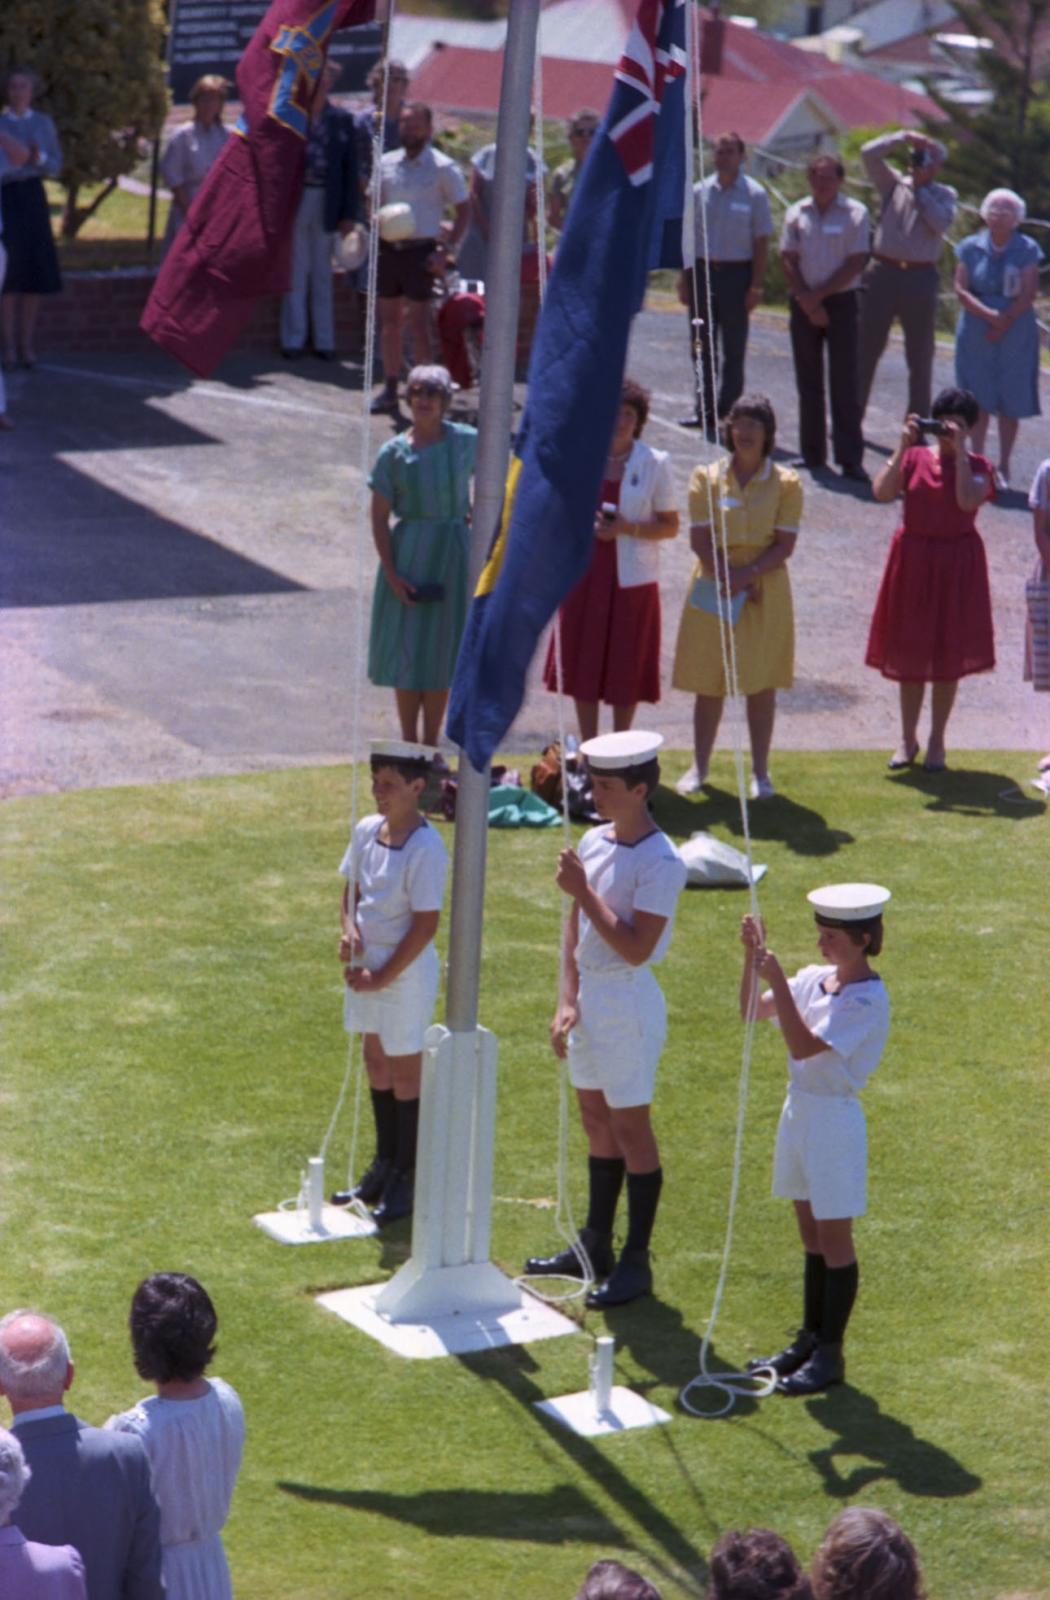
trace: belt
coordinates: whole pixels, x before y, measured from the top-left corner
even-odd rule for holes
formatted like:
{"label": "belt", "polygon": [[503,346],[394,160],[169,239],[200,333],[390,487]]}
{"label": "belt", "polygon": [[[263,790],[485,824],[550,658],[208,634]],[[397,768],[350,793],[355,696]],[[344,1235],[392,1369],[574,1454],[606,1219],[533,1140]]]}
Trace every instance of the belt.
{"label": "belt", "polygon": [[[706,265],[710,268],[747,267],[751,267],[751,258],[746,258],[730,260],[718,260],[707,258]],[[704,258],[697,258],[699,264],[704,261]]]}
{"label": "belt", "polygon": [[415,238],[402,241],[393,241],[381,240],[381,247],[399,252],[409,249],[420,249],[424,247],[431,251],[435,246],[435,240],[431,238]]}
{"label": "belt", "polygon": [[872,259],[878,262],[904,271],[925,268],[935,267],[936,263],[932,261],[917,261],[901,260],[874,253]]}

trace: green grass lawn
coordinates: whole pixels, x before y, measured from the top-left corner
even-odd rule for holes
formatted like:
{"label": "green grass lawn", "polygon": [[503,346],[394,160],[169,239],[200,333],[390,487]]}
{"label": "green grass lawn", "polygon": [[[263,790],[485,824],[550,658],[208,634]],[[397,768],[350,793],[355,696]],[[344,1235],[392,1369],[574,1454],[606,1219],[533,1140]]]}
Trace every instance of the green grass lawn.
{"label": "green grass lawn", "polygon": [[[696,1422],[676,1409],[711,1306],[725,1222],[741,1039],[736,1013],[740,892],[688,892],[662,976],[671,1020],[655,1108],[667,1179],[655,1242],[657,1297],[608,1316],[618,1341],[617,1376],[676,1414],[671,1426],[588,1443],[539,1421],[531,1402],[585,1387],[588,1341],[607,1321],[589,1312],[580,1335],[476,1358],[413,1363],[388,1354],[314,1304],[317,1291],[383,1279],[408,1253],[404,1224],[388,1239],[289,1250],[269,1241],[249,1219],[296,1189],[300,1167],[322,1137],[346,1060],[336,956],[338,877],[349,806],[347,771],[330,769],[9,801],[2,810],[6,987],[0,1145],[3,1305],[36,1304],[65,1323],[77,1358],[76,1408],[98,1423],[143,1392],[130,1364],[124,1321],[134,1284],[152,1269],[188,1269],[206,1282],[221,1312],[219,1372],[238,1387],[248,1411],[249,1445],[226,1536],[237,1593],[249,1600],[570,1595],[591,1560],[612,1553],[648,1572],[668,1597],[700,1593],[710,1544],[727,1526],[772,1525],[808,1556],[832,1514],[849,1501],[882,1505],[907,1527],[924,1557],[931,1600],[1050,1595],[1044,1395],[1047,1360],[1046,812],[1042,803],[1001,797],[1030,776],[1031,756],[983,752],[944,777],[887,776],[878,756],[781,754],[776,769],[785,797],[752,810],[756,858],[771,868],[760,892],[773,946],[791,969],[815,957],[805,890],[830,879],[871,878],[894,889],[881,968],[894,1002],[890,1048],[868,1091],[872,1210],[858,1228],[862,1284],[849,1342],[849,1385],[809,1402],[743,1401],[727,1421]],[[501,1047],[493,1256],[514,1271],[528,1252],[552,1246],[557,1077],[544,1039],[556,976],[558,908],[551,872],[561,833],[491,835],[481,1014]],[[772,1348],[798,1324],[800,1256],[788,1207],[768,1197],[772,1143],[785,1077],[782,1044],[770,1026],[757,1038],[735,1246],[714,1351],[729,1366]],[[709,796],[693,803],[661,790],[656,815],[676,838],[702,826],[740,843],[728,761]],[[582,1142],[573,1128],[573,1197],[582,1203]],[[338,1180],[350,1133],[344,1121],[334,1147]]]}

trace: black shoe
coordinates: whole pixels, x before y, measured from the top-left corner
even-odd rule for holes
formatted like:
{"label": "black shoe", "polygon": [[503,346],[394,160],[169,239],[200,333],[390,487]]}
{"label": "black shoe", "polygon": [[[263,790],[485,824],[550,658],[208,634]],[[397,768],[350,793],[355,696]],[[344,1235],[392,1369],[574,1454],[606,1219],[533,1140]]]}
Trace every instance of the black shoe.
{"label": "black shoe", "polygon": [[313,353],[315,358],[325,362],[332,362],[337,360],[337,352],[333,349],[320,349],[314,348]]}
{"label": "black shoe", "polygon": [[776,1392],[790,1396],[802,1396],[818,1393],[845,1380],[845,1365],[841,1344],[820,1343],[805,1364],[778,1382]]}
{"label": "black shoe", "polygon": [[372,401],[369,408],[370,415],[395,414],[399,411],[399,402],[397,392],[391,394],[383,389]]}
{"label": "black shoe", "polygon": [[872,480],[870,475],[862,465],[856,464],[840,466],[840,474],[843,479],[870,486]]}
{"label": "black shoe", "polygon": [[303,358],[305,354],[305,350],[301,347],[283,347],[281,351],[282,357],[286,360],[297,360]]}
{"label": "black shoe", "polygon": [[818,1341],[815,1334],[805,1329],[800,1329],[791,1345],[770,1358],[756,1358],[747,1362],[746,1369],[749,1373],[761,1369],[772,1369],[779,1377],[785,1377],[795,1372],[805,1364],[816,1350]]}
{"label": "black shoe", "polygon": [[605,1283],[591,1290],[586,1297],[586,1305],[593,1309],[604,1309],[629,1303],[650,1293],[652,1289],[652,1273],[647,1250],[630,1250],[625,1249]]}
{"label": "black shoe", "polygon": [[338,1206],[346,1205],[356,1199],[370,1206],[381,1197],[392,1167],[389,1160],[376,1156],[368,1169],[351,1189],[332,1192],[330,1198],[331,1204]]}
{"label": "black shoe", "polygon": [[[578,1279],[583,1278],[583,1270],[579,1259],[574,1250],[568,1248],[551,1257],[534,1257],[527,1260],[524,1271],[525,1276],[560,1276]],[[612,1272],[615,1262],[611,1234],[602,1234],[585,1226],[580,1232],[580,1242],[585,1250],[596,1278],[605,1278]]]}
{"label": "black shoe", "polygon": [[378,1226],[383,1227],[410,1215],[413,1209],[414,1193],[414,1175],[410,1172],[401,1172],[391,1168],[386,1182],[381,1199],[373,1212],[373,1217]]}
{"label": "black shoe", "polygon": [[811,460],[799,455],[789,459],[788,466],[795,470],[804,470],[814,474],[819,474],[827,471],[827,462]]}

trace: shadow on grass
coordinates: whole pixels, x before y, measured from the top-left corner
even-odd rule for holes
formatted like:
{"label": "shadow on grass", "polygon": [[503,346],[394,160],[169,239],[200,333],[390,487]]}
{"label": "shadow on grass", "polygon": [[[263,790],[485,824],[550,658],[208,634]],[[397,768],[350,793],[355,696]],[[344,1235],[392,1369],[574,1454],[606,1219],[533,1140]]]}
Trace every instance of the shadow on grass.
{"label": "shadow on grass", "polygon": [[[925,1498],[955,1498],[971,1494],[982,1487],[982,1480],[939,1446],[916,1436],[907,1424],[881,1411],[876,1399],[845,1384],[805,1403],[812,1418],[837,1438],[826,1447],[810,1453],[810,1459],[824,1481],[825,1491],[834,1498],[851,1498],[881,1480],[895,1481],[904,1493]],[[838,1456],[850,1459],[849,1471],[839,1471]],[[858,1464],[855,1458],[868,1458]]]}
{"label": "shadow on grass", "polygon": [[[845,830],[832,828],[820,813],[780,794],[754,805],[749,810],[750,833],[753,843],[779,842],[798,855],[820,857],[835,854],[842,846],[854,843],[854,836]],[[697,799],[680,796],[673,790],[660,786],[653,798],[653,814],[660,827],[673,838],[684,839],[697,831],[720,826],[742,840],[743,833],[738,796],[734,791],[720,789],[709,782]]]}
{"label": "shadow on grass", "polygon": [[952,766],[941,772],[927,772],[919,765],[888,776],[887,781],[899,787],[912,789],[928,798],[927,811],[981,817],[997,817],[1015,822],[1043,815],[1047,808],[1045,800],[1024,793],[1013,778],[1004,774]]}
{"label": "shadow on grass", "polygon": [[367,1489],[341,1489],[278,1479],[277,1488],[300,1499],[382,1515],[437,1536],[483,1538],[553,1544],[576,1542],[595,1543],[607,1547],[622,1547],[627,1543],[614,1523],[575,1486],[565,1483],[540,1492],[459,1488],[399,1494]]}
{"label": "shadow on grass", "polygon": [[[699,1373],[700,1335],[685,1324],[678,1308],[653,1296],[626,1306],[608,1309],[603,1315],[609,1331],[616,1339],[618,1349],[627,1350],[636,1364],[651,1374],[651,1380],[633,1381],[630,1387],[643,1394],[660,1387],[671,1387],[677,1395],[689,1380]],[[722,1359],[712,1344],[707,1351],[707,1370],[712,1374],[739,1371],[739,1365]],[[733,1407],[732,1416],[736,1419],[750,1415],[757,1410],[757,1401],[747,1396],[740,1396]],[[724,1399],[714,1391],[710,1401],[711,1410],[716,1411]],[[705,1403],[695,1390],[691,1402],[700,1409]]]}

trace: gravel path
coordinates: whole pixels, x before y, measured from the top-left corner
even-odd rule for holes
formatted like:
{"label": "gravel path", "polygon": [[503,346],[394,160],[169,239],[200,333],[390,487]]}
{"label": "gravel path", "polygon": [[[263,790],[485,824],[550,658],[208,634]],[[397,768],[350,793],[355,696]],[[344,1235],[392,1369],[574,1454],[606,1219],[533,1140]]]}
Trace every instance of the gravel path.
{"label": "gravel path", "polygon": [[[225,364],[221,380],[195,381],[160,357],[56,358],[10,380],[10,403],[19,431],[0,437],[0,501],[5,548],[0,619],[0,792],[10,795],[225,774],[346,760],[353,681],[352,603],[359,570],[370,593],[373,571],[360,490],[361,369],[238,357]],[[791,567],[798,626],[797,687],[781,697],[776,744],[792,748],[886,748],[894,741],[896,689],[861,664],[868,621],[895,513],[834,482],[807,485],[804,527]],[[963,683],[951,732],[955,748],[1045,748],[1050,740],[1049,708],[1020,681],[1024,580],[1032,563],[1031,520],[1020,491],[980,513],[991,571],[999,664],[995,672]],[[630,369],[655,391],[647,439],[673,453],[682,491],[698,457],[714,453],[674,421],[690,404],[683,317],[655,309],[638,318]],[[770,315],[755,322],[748,365],[751,383],[771,394],[782,421],[781,446],[793,451],[794,377],[782,319]],[[893,345],[883,362],[868,426],[872,441],[891,449],[904,390],[903,354]],[[665,682],[690,558],[684,536],[668,549],[664,564]],[[518,751],[539,748],[556,726],[553,698],[534,686],[508,743]],[[690,744],[690,702],[671,691],[646,717],[677,747]],[[361,686],[364,733],[396,732],[390,694]],[[1016,472],[1025,489],[1048,445],[1044,424],[1023,426]],[[951,380],[950,350],[940,353],[937,379]],[[372,425],[373,448],[385,437],[382,424]]]}

